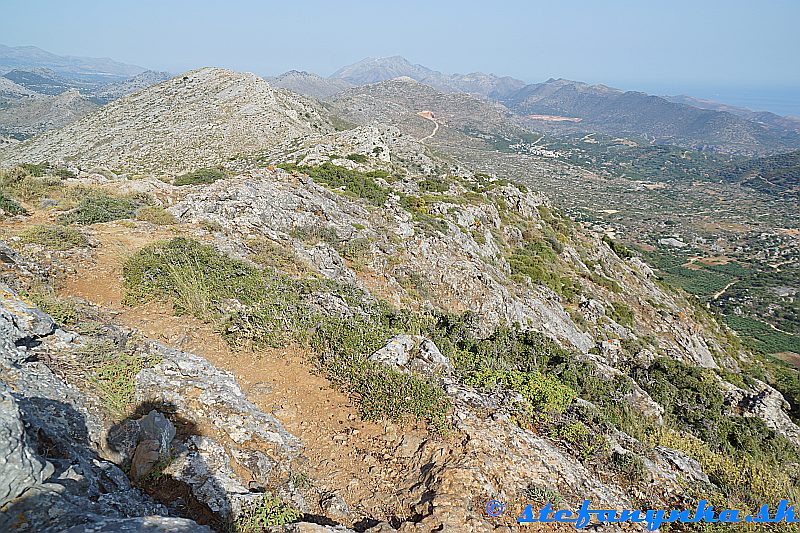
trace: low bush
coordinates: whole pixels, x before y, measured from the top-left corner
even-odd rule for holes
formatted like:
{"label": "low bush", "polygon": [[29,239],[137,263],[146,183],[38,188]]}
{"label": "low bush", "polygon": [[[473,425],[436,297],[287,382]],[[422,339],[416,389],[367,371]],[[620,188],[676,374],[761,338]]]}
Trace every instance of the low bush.
{"label": "low bush", "polygon": [[418,184],[419,190],[424,193],[443,193],[448,191],[450,187],[449,183],[443,179],[439,178],[429,178],[419,181]]}
{"label": "low bush", "polygon": [[48,226],[38,225],[27,228],[19,234],[22,243],[26,244],[31,243],[40,245],[49,250],[53,250],[62,251],[78,247],[85,247],[89,246],[88,239],[79,231],[73,228],[61,226]]}
{"label": "low bush", "polygon": [[348,169],[325,161],[322,165],[313,167],[290,164],[278,165],[285,170],[301,172],[307,174],[316,182],[334,189],[342,189],[345,194],[352,197],[362,198],[375,205],[383,205],[388,198],[390,190],[376,183],[374,173],[366,173]]}
{"label": "low bush", "polygon": [[347,154],[346,159],[362,164],[367,162],[369,158],[365,155],[356,153],[352,153],[348,155]]}
{"label": "low bush", "polygon": [[614,253],[621,259],[628,259],[635,256],[632,252],[625,246],[621,243],[612,239],[612,238],[607,235],[603,235],[602,241],[609,246]]}
{"label": "low bush", "polygon": [[88,225],[107,222],[116,220],[133,218],[137,210],[147,204],[147,200],[142,198],[119,198],[106,195],[98,195],[85,198],[72,210],[59,216],[57,221],[62,224],[69,224]]}
{"label": "low bush", "polygon": [[445,432],[447,428],[447,419],[450,409],[450,404],[442,388],[431,381],[392,369],[384,365],[368,361],[362,361],[352,364],[327,366],[333,377],[343,383],[348,389],[359,397],[359,405],[362,418],[366,420],[379,420],[385,418],[400,420],[408,418],[427,421],[438,432]]}
{"label": "low bush", "polygon": [[620,474],[629,482],[638,482],[646,480],[649,476],[649,472],[641,456],[631,453],[625,453],[614,451],[611,455],[610,465],[612,469]]}
{"label": "low bush", "polygon": [[182,175],[174,179],[174,185],[178,186],[182,186],[200,184],[210,184],[226,177],[226,173],[222,170],[217,168],[203,168]]}
{"label": "low bush", "polygon": [[62,326],[73,326],[78,320],[79,314],[75,303],[71,300],[57,296],[49,286],[41,286],[28,291],[25,295],[44,312],[51,316],[56,323]]}
{"label": "low bush", "polygon": [[566,422],[557,424],[550,428],[549,434],[550,438],[561,441],[576,452],[581,459],[586,460],[604,453],[608,451],[608,443],[603,435],[591,430],[583,423],[577,420],[570,420]]}
{"label": "low bush", "polygon": [[311,225],[295,227],[289,232],[291,236],[302,241],[307,244],[314,245],[323,242],[335,247],[339,246],[340,240],[334,227],[329,226],[325,226],[315,224]]}
{"label": "low bush", "polygon": [[574,298],[581,293],[581,286],[577,281],[564,274],[558,263],[556,252],[553,245],[544,240],[537,240],[526,244],[513,250],[506,258],[511,268],[512,279],[522,280],[526,278],[535,283],[539,283],[548,287],[569,300]]}
{"label": "low bush", "polygon": [[264,238],[254,238],[247,241],[247,245],[251,252],[249,257],[253,261],[261,265],[294,275],[302,274],[306,269],[303,262],[298,258],[291,246],[287,245],[283,245]]}
{"label": "low bush", "polygon": [[26,209],[21,206],[18,202],[1,192],[0,193],[0,212],[4,213],[4,214],[13,216],[18,215],[28,215],[29,213]]}
{"label": "low bush", "polygon": [[144,206],[137,209],[135,215],[137,220],[148,222],[158,225],[171,225],[177,222],[173,215],[162,207],[158,206]]}
{"label": "low bush", "polygon": [[611,302],[610,317],[619,324],[633,329],[634,323],[634,312],[625,302]]}
{"label": "low bush", "polygon": [[237,518],[234,530],[241,533],[261,533],[273,527],[287,525],[297,521],[302,517],[303,513],[289,504],[283,502],[277,497],[267,493],[253,503],[243,508]]}
{"label": "low bush", "polygon": [[150,358],[139,355],[120,353],[112,353],[107,356],[105,361],[99,364],[93,373],[91,380],[97,391],[106,409],[113,414],[122,416],[135,401],[135,383],[136,375],[143,369],[154,364]]}

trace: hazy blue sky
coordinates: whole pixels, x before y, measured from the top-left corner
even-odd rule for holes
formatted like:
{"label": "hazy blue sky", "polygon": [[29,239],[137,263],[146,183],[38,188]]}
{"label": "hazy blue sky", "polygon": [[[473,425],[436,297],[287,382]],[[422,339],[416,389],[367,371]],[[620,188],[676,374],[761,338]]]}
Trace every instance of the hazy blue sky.
{"label": "hazy blue sky", "polygon": [[367,56],[404,55],[408,60],[447,72],[483,71],[511,75],[533,83],[551,77],[562,77],[660,93],[692,92],[705,97],[713,90],[750,91],[752,97],[761,89],[785,91],[800,87],[800,0],[700,0],[492,1],[319,1],[178,1],[4,0],[0,6],[0,43],[11,45],[35,45],[59,54],[106,56],[147,67],[177,72],[205,65],[221,66],[268,75],[295,68],[328,75],[339,67]]}

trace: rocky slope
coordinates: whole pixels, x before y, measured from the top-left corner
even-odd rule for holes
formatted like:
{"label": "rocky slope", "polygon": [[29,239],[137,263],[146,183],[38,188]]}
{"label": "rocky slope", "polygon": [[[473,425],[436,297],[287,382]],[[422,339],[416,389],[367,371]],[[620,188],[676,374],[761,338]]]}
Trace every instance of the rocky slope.
{"label": "rocky slope", "polygon": [[328,78],[324,78],[316,74],[303,71],[292,70],[275,77],[267,78],[267,81],[274,86],[287,89],[299,94],[313,97],[320,100],[325,100],[353,86],[353,84],[343,79]]}
{"label": "rocky slope", "polygon": [[18,147],[0,153],[0,162],[5,165],[28,161],[68,161],[83,165],[101,165],[129,172],[152,171],[168,171],[177,172],[218,163],[227,158],[268,146],[289,145],[298,138],[332,130],[316,103],[291,93],[271,88],[267,82],[252,74],[242,74],[220,69],[207,68],[190,72],[116,101],[58,131],[48,132]]}
{"label": "rocky slope", "polygon": [[[531,136],[530,131],[521,126],[516,119],[505,107],[461,93],[444,93],[408,77],[400,77],[376,84],[354,87],[335,96],[332,100],[333,110],[345,120],[358,124],[368,124],[374,121],[397,126],[418,138],[429,136],[433,129],[433,123],[437,122],[444,128],[436,133],[434,141],[441,139],[451,142],[470,142],[466,135],[474,140],[509,142],[513,140]],[[427,112],[428,116],[420,116]]]}
{"label": "rocky slope", "polygon": [[[772,153],[797,147],[800,139],[796,131],[749,120],[726,111],[703,109],[639,92],[620,90],[601,85],[593,85],[561,79],[552,79],[542,83],[527,85],[502,101],[517,114],[534,117],[533,124],[540,128],[546,127],[585,131],[594,131],[626,136],[643,136],[659,143],[745,155]],[[578,119],[578,122],[543,122],[539,116],[552,116]]]}
{"label": "rocky slope", "polygon": [[93,92],[92,96],[101,102],[105,103],[139,91],[146,88],[167,80],[172,77],[171,73],[148,70],[131,78],[101,86],[100,88]]}
{"label": "rocky slope", "polygon": [[36,96],[36,92],[16,83],[9,79],[4,77],[0,77],[0,98],[0,102],[12,101],[24,98]]}
{"label": "rocky slope", "polygon": [[47,68],[64,75],[96,79],[104,79],[110,81],[125,79],[140,73],[146,69],[114,61],[108,58],[94,58],[57,55],[34,46],[26,46],[12,47],[0,44],[0,69],[4,72],[16,69]]}
{"label": "rocky slope", "polygon": [[409,77],[417,81],[433,87],[440,91],[451,93],[460,92],[499,100],[504,98],[523,87],[526,83],[508,76],[500,77],[494,75],[477,72],[464,75],[460,74],[445,74],[417,64],[412,64],[402,57],[396,56],[383,58],[367,58],[351,65],[346,66],[336,71],[331,78],[344,80],[355,85],[364,85],[378,83],[399,77]]}
{"label": "rocky slope", "polygon": [[0,133],[20,139],[24,139],[45,131],[59,128],[76,120],[96,110],[99,106],[76,91],[69,91],[56,96],[21,99],[0,110]]}
{"label": "rocky slope", "polygon": [[[253,76],[203,69],[118,101],[95,114],[93,136],[68,127],[11,150],[40,149],[43,139],[74,136],[92,164],[112,166],[123,160],[149,161],[139,148],[145,134],[121,131],[121,125],[152,124],[151,152],[170,149],[156,110],[176,120],[183,132],[205,133],[203,149],[225,151],[225,136],[244,123],[295,135],[285,144],[266,136],[244,147],[255,151],[209,172],[169,179],[166,169],[200,167],[205,150],[173,150],[173,161],[137,178],[74,169],[76,177],[32,176],[22,167],[2,172],[2,292],[0,296],[0,444],[10,459],[0,463],[0,501],[5,511],[0,526],[15,531],[178,530],[203,531],[197,523],[216,529],[295,531],[514,531],[525,503],[572,508],[587,498],[601,508],[694,508],[699,499],[748,508],[797,494],[797,479],[779,465],[796,461],[800,430],[789,416],[787,398],[797,401],[770,367],[684,294],[666,287],[646,264],[618,243],[559,214],[544,195],[499,177],[474,172],[458,161],[444,159],[396,126],[373,122],[338,133],[306,127],[291,112],[304,100],[273,89]],[[455,111],[464,103],[408,80],[393,80],[346,100],[354,117],[361,101],[379,111],[382,102],[368,91],[427,94],[447,124],[480,120]],[[383,103],[388,121],[399,121],[415,102],[409,95],[403,107]],[[175,94],[190,106],[166,110],[148,102]],[[113,154],[97,146],[114,133],[129,141]],[[492,518],[483,511],[489,498],[505,502],[506,515]]]}

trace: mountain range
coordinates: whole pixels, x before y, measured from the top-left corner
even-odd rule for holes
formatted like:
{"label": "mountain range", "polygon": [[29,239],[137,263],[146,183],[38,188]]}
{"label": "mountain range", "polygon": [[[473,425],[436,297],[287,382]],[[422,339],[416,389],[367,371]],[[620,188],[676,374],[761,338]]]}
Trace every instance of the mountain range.
{"label": "mountain range", "polygon": [[767,155],[800,147],[800,120],[687,97],[662,97],[563,79],[550,79],[541,83],[528,84],[518,79],[481,73],[462,74],[444,74],[418,64],[413,64],[399,56],[382,58],[368,58],[340,69],[327,78],[312,74],[293,71],[271,79],[276,85],[321,99],[332,99],[351,86],[372,85],[400,77],[410,78],[444,93],[467,93],[505,106],[524,121],[530,129],[557,134],[579,131],[589,133],[596,132],[631,137],[654,144],[671,144],[694,149],[749,156]]}
{"label": "mountain range", "polygon": [[253,74],[236,73],[222,69],[205,68],[193,71],[116,100],[90,114],[59,129],[48,131],[26,142],[17,144],[2,153],[1,159],[12,162],[51,160],[73,161],[88,165],[104,164],[134,172],[146,171],[177,171],[216,164],[230,157],[264,148],[290,144],[293,140],[311,134],[332,131],[334,127],[322,115],[324,111],[315,101],[281,89],[274,89],[263,79]]}
{"label": "mountain range", "polygon": [[[733,285],[745,285],[752,259],[766,267],[778,291],[762,307],[776,317],[794,303],[797,211],[778,211],[789,203],[738,185],[742,177],[664,181],[675,157],[699,167],[698,153],[672,147],[643,147],[641,162],[624,155],[626,177],[600,161],[602,134],[543,138],[525,127],[530,118],[482,95],[443,91],[405,75],[353,86],[331,95],[325,103],[271,84],[255,74],[203,67],[142,88],[151,78],[131,79],[132,91],[67,124],[0,150],[0,531],[488,532],[519,530],[518,512],[531,501],[577,507],[589,498],[600,508],[692,509],[702,500],[755,513],[765,504],[800,495],[800,480],[784,467],[795,463],[800,449],[800,372],[750,348],[707,309]],[[704,269],[701,285],[708,299],[690,296],[645,262],[646,257],[619,239],[599,211],[652,232],[654,245],[678,248],[667,265],[689,274]],[[571,196],[589,204],[593,218],[576,220],[546,196],[545,181],[564,187],[559,200]],[[573,81],[542,86],[524,93],[531,106],[558,100]],[[279,80],[319,92],[325,78],[295,72]],[[21,98],[10,105],[82,98],[74,91]],[[503,498],[510,512],[501,517],[487,517],[485,497]],[[762,162],[756,172],[793,165],[792,158]],[[584,89],[599,100],[620,98],[619,90]],[[631,163],[657,164],[653,179],[645,179]],[[769,353],[800,352],[795,336]],[[614,146],[640,147],[636,142],[614,137]],[[8,79],[10,94],[28,89]],[[703,225],[707,239],[687,232]],[[702,285],[722,274],[722,285]]]}
{"label": "mountain range", "polygon": [[[468,74],[445,74],[396,56],[382,58],[367,58],[338,70],[328,77],[296,70],[265,79],[272,85],[324,101],[336,102],[344,119],[361,124],[358,106],[349,105],[354,98],[371,99],[373,108],[379,100],[384,110],[375,108],[367,114],[392,114],[392,104],[399,104],[414,114],[437,107],[447,110],[448,127],[509,138],[510,129],[519,138],[520,129],[557,135],[574,132],[601,133],[630,138],[640,143],[661,144],[749,157],[770,155],[800,148],[800,119],[744,109],[685,96],[662,97],[563,79],[550,79],[541,83],[528,84],[515,78],[477,72]],[[51,97],[75,89],[95,104],[103,104],[167,79],[170,75],[104,59],[59,56],[31,47],[0,47],[0,68],[11,68],[0,79],[0,107],[10,107],[10,102],[32,97]],[[0,130],[20,139],[28,137],[31,131],[39,131],[47,121],[36,121],[37,127],[24,127],[22,117],[0,125]],[[419,84],[412,92],[418,92],[420,101],[410,102],[399,88],[412,89],[407,83],[360,90],[399,78],[413,80]],[[430,126],[422,119],[414,118],[420,133]],[[20,112],[27,104],[18,102],[12,107]],[[491,124],[478,124],[477,116],[490,120]],[[456,101],[464,106],[461,112],[455,112]],[[20,115],[31,116],[37,112],[24,112]],[[472,113],[479,106],[482,112]]]}
{"label": "mountain range", "polygon": [[106,80],[108,82],[129,78],[146,70],[141,67],[123,63],[107,58],[99,58],[59,55],[46,51],[34,46],[28,46],[12,47],[0,44],[0,73],[16,69],[30,70],[36,68],[48,68],[58,74],[92,81]]}

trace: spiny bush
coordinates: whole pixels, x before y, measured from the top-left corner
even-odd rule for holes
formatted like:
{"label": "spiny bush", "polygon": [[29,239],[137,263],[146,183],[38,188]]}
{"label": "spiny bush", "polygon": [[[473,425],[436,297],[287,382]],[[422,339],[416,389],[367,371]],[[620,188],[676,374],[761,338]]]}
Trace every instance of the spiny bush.
{"label": "spiny bush", "polygon": [[[409,416],[428,421],[437,430],[443,427],[448,404],[436,383],[407,376],[368,361],[369,356],[383,346],[389,338],[400,333],[418,333],[423,327],[412,314],[396,311],[379,301],[371,305],[360,291],[331,281],[314,279],[296,280],[268,269],[261,270],[247,263],[224,256],[212,247],[183,237],[146,247],[135,254],[124,265],[126,303],[133,304],[159,297],[173,297],[175,312],[191,314],[201,319],[216,322],[226,340],[236,347],[281,346],[292,340],[309,344],[319,356],[321,364],[335,383],[358,396],[364,417],[404,418]],[[320,291],[334,294],[353,308],[363,310],[350,316],[337,316],[315,311],[315,307],[304,298]]]}
{"label": "spiny bush", "polygon": [[310,225],[294,227],[290,232],[291,236],[304,242],[310,245],[314,245],[323,242],[335,247],[339,246],[340,240],[335,230],[332,226]]}
{"label": "spiny bush", "polygon": [[327,367],[332,376],[346,384],[347,388],[360,397],[359,405],[362,418],[366,420],[379,420],[385,418],[396,420],[402,420],[409,417],[428,421],[437,433],[446,431],[450,404],[443,390],[434,382],[392,369],[384,365],[368,361],[361,361],[344,365],[338,363]]}
{"label": "spiny bush", "polygon": [[365,237],[358,237],[349,240],[339,247],[338,251],[343,257],[352,261],[356,261],[365,257],[371,251],[371,242],[369,238]]}
{"label": "spiny bush", "polygon": [[418,184],[419,190],[424,193],[426,192],[435,193],[443,193],[448,191],[451,185],[445,180],[441,178],[427,178],[419,181]]}
{"label": "spiny bush", "polygon": [[246,243],[250,251],[250,259],[255,262],[264,266],[270,267],[280,271],[296,275],[302,274],[306,269],[304,265],[289,245],[282,245],[269,240],[265,238],[254,238],[248,240]]}
{"label": "spiny bush", "polygon": [[532,482],[523,491],[523,496],[528,500],[543,504],[549,503],[558,508],[564,507],[567,503],[561,493],[554,489]]}
{"label": "spiny bush", "polygon": [[583,423],[577,420],[570,420],[564,423],[557,424],[550,428],[549,435],[551,438],[562,441],[577,452],[580,457],[584,460],[607,452],[608,448],[608,443],[603,435],[591,430]]}
{"label": "spiny bush", "polygon": [[301,518],[304,513],[289,504],[283,502],[276,496],[266,493],[250,505],[242,509],[233,529],[239,533],[261,533],[275,526],[283,526],[295,522]]}
{"label": "spiny bush", "polygon": [[348,155],[347,154],[346,159],[362,164],[367,162],[369,158],[365,155],[356,153],[352,153]]}
{"label": "spiny bush", "polygon": [[633,257],[634,255],[628,248],[621,243],[614,240],[607,235],[603,235],[602,241],[607,244],[616,255],[622,259],[627,259]]}
{"label": "spiny bush", "polygon": [[508,255],[507,260],[511,269],[512,279],[520,280],[527,278],[534,283],[541,283],[567,299],[571,299],[581,293],[581,288],[578,282],[561,273],[561,269],[558,263],[556,252],[552,244],[542,240],[535,240],[515,249]]}
{"label": "spiny bush", "polygon": [[70,224],[89,225],[123,219],[132,219],[139,208],[149,203],[149,199],[142,197],[119,198],[102,194],[85,198],[72,210],[59,216],[58,221],[62,224]]}
{"label": "spiny bush", "polygon": [[631,453],[626,453],[615,451],[611,455],[611,459],[610,464],[611,468],[623,476],[630,482],[639,482],[647,479],[649,473],[643,459],[638,455]]}
{"label": "spiny bush", "polygon": [[612,302],[610,316],[614,321],[621,325],[631,328],[634,326],[634,312],[625,302]]}
{"label": "spiny bush", "polygon": [[0,212],[4,213],[4,214],[13,216],[18,215],[28,215],[29,213],[26,209],[21,206],[18,202],[1,192],[0,193]]}
{"label": "spiny bush", "polygon": [[373,174],[360,172],[326,162],[319,166],[303,166],[291,164],[278,165],[286,171],[297,171],[307,174],[316,182],[334,189],[342,189],[348,195],[353,197],[362,198],[375,205],[383,205],[388,198],[390,190],[377,183]]}
{"label": "spiny bush", "polygon": [[218,168],[203,168],[182,175],[174,179],[174,185],[181,186],[199,184],[210,184],[226,177],[226,173],[222,170]]}
{"label": "spiny bush", "polygon": [[85,247],[89,246],[88,239],[79,231],[73,228],[61,226],[48,226],[39,225],[26,228],[19,236],[22,243],[28,244],[29,243],[38,244],[50,250],[55,250],[62,251],[78,247]]}
{"label": "spiny bush", "polygon": [[49,286],[41,286],[29,290],[25,295],[44,312],[51,316],[56,323],[63,326],[72,326],[78,321],[79,315],[75,302],[71,300],[57,296]]}
{"label": "spiny bush", "polygon": [[135,215],[137,220],[148,222],[159,225],[171,225],[177,222],[173,215],[162,207],[158,206],[144,206],[137,209]]}
{"label": "spiny bush", "polygon": [[153,360],[145,356],[121,353],[113,353],[93,371],[92,382],[103,402],[104,407],[113,414],[122,415],[132,405],[135,399],[135,379],[137,374],[146,367],[152,366]]}

